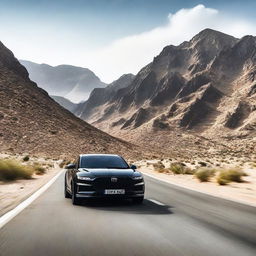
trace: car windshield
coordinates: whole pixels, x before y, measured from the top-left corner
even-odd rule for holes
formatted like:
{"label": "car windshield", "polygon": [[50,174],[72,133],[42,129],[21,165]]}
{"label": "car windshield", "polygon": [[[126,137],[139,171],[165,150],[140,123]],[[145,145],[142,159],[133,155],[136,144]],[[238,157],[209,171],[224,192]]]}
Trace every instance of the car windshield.
{"label": "car windshield", "polygon": [[80,168],[105,168],[124,169],[128,169],[129,167],[129,166],[125,161],[124,159],[118,156],[112,156],[96,155],[92,155],[90,156],[82,156],[81,159],[80,164]]}

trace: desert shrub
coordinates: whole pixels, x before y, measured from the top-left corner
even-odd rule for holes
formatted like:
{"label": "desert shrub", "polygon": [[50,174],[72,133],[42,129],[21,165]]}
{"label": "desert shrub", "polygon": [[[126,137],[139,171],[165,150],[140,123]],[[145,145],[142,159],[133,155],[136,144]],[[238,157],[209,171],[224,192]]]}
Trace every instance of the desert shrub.
{"label": "desert shrub", "polygon": [[23,161],[29,161],[30,157],[27,155],[23,157]]}
{"label": "desert shrub", "polygon": [[247,174],[241,170],[239,169],[233,168],[235,169],[227,169],[221,170],[217,178],[217,182],[221,185],[225,185],[230,182],[242,182],[242,176],[246,176]]}
{"label": "desert shrub", "polygon": [[155,170],[156,171],[161,173],[166,172],[166,170],[164,164],[163,165],[162,161],[158,161],[158,162],[153,164],[153,166]]}
{"label": "desert shrub", "polygon": [[186,166],[184,163],[179,163],[179,162],[177,163],[172,163],[170,167],[170,171],[174,173],[175,174],[190,174],[188,175],[194,174],[194,170],[191,169],[187,167]]}
{"label": "desert shrub", "polygon": [[199,161],[198,164],[199,164],[203,167],[206,167],[207,165],[207,163],[202,161]]}
{"label": "desert shrub", "polygon": [[0,180],[5,181],[9,181],[19,179],[29,179],[32,177],[34,170],[29,166],[22,165],[22,164],[14,160],[2,159],[0,161]]}
{"label": "desert shrub", "polygon": [[37,163],[33,165],[33,168],[36,174],[38,175],[42,175],[46,172],[46,168],[41,166]]}
{"label": "desert shrub", "polygon": [[72,162],[69,160],[64,159],[63,161],[62,159],[62,161],[59,165],[60,168],[62,168],[69,164],[70,163]]}
{"label": "desert shrub", "polygon": [[210,168],[200,168],[194,173],[196,174],[194,174],[196,178],[198,178],[201,182],[205,182],[209,181],[210,178],[213,177],[216,171],[214,169]]}

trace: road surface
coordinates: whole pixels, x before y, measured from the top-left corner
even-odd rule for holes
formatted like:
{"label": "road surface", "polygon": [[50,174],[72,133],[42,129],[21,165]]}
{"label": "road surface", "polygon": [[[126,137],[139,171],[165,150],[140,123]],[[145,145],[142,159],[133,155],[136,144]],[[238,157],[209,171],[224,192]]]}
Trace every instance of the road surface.
{"label": "road surface", "polygon": [[120,256],[127,255],[150,255],[157,256],[161,255],[176,256],[215,256],[219,255],[232,256],[256,256],[256,208],[213,197],[185,189],[146,177],[146,199],[143,205],[134,205],[130,202],[114,202],[98,201],[79,206],[73,206],[70,199],[65,199],[63,195],[63,174],[49,189],[0,230],[0,256],[19,256],[84,255],[92,256],[97,255],[116,255]]}

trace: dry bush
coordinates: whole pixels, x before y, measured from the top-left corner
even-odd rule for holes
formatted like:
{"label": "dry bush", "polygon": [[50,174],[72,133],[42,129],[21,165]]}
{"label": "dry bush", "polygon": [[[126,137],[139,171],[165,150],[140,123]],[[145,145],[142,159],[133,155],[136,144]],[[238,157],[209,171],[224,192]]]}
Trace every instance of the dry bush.
{"label": "dry bush", "polygon": [[23,157],[23,161],[26,161],[24,162],[29,161],[30,157],[27,155]]}
{"label": "dry bush", "polygon": [[46,172],[46,168],[41,166],[38,164],[34,164],[32,167],[37,175],[42,175]]}
{"label": "dry bush", "polygon": [[217,178],[217,181],[219,185],[225,185],[231,182],[243,182],[242,177],[242,176],[246,176],[247,174],[241,170],[237,168],[232,168],[234,169],[228,169],[220,170],[219,174]]}
{"label": "dry bush", "polygon": [[174,173],[175,174],[187,174],[191,175],[194,174],[194,170],[190,169],[191,168],[186,167],[184,163],[172,163],[170,167],[170,171]]}
{"label": "dry bush", "polygon": [[158,162],[153,164],[154,170],[160,173],[163,173],[167,171],[165,168],[164,163],[163,165],[162,161],[158,161]]}
{"label": "dry bush", "polygon": [[34,172],[34,169],[30,166],[23,165],[20,163],[14,160],[5,159],[1,159],[0,162],[0,180],[5,181],[9,181],[19,179],[31,179],[32,176]]}
{"label": "dry bush", "polygon": [[196,178],[197,178],[202,182],[208,182],[210,178],[214,176],[216,171],[215,169],[209,168],[198,168],[200,169],[196,170],[195,174],[194,174]]}

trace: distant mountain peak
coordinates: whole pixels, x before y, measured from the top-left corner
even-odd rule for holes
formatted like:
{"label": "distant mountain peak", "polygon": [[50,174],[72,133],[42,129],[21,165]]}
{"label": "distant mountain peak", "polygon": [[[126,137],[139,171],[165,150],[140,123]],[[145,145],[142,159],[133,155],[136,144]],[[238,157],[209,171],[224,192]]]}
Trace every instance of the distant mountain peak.
{"label": "distant mountain peak", "polygon": [[56,95],[64,97],[76,103],[87,100],[87,99],[91,92],[95,88],[102,88],[107,85],[101,81],[98,76],[95,75],[93,71],[92,71],[87,68],[79,67],[71,65],[64,64],[56,66],[51,66],[47,64],[39,64],[29,61],[23,60],[19,60],[27,69],[29,73],[30,79],[36,82],[38,86],[44,89],[51,95]]}

